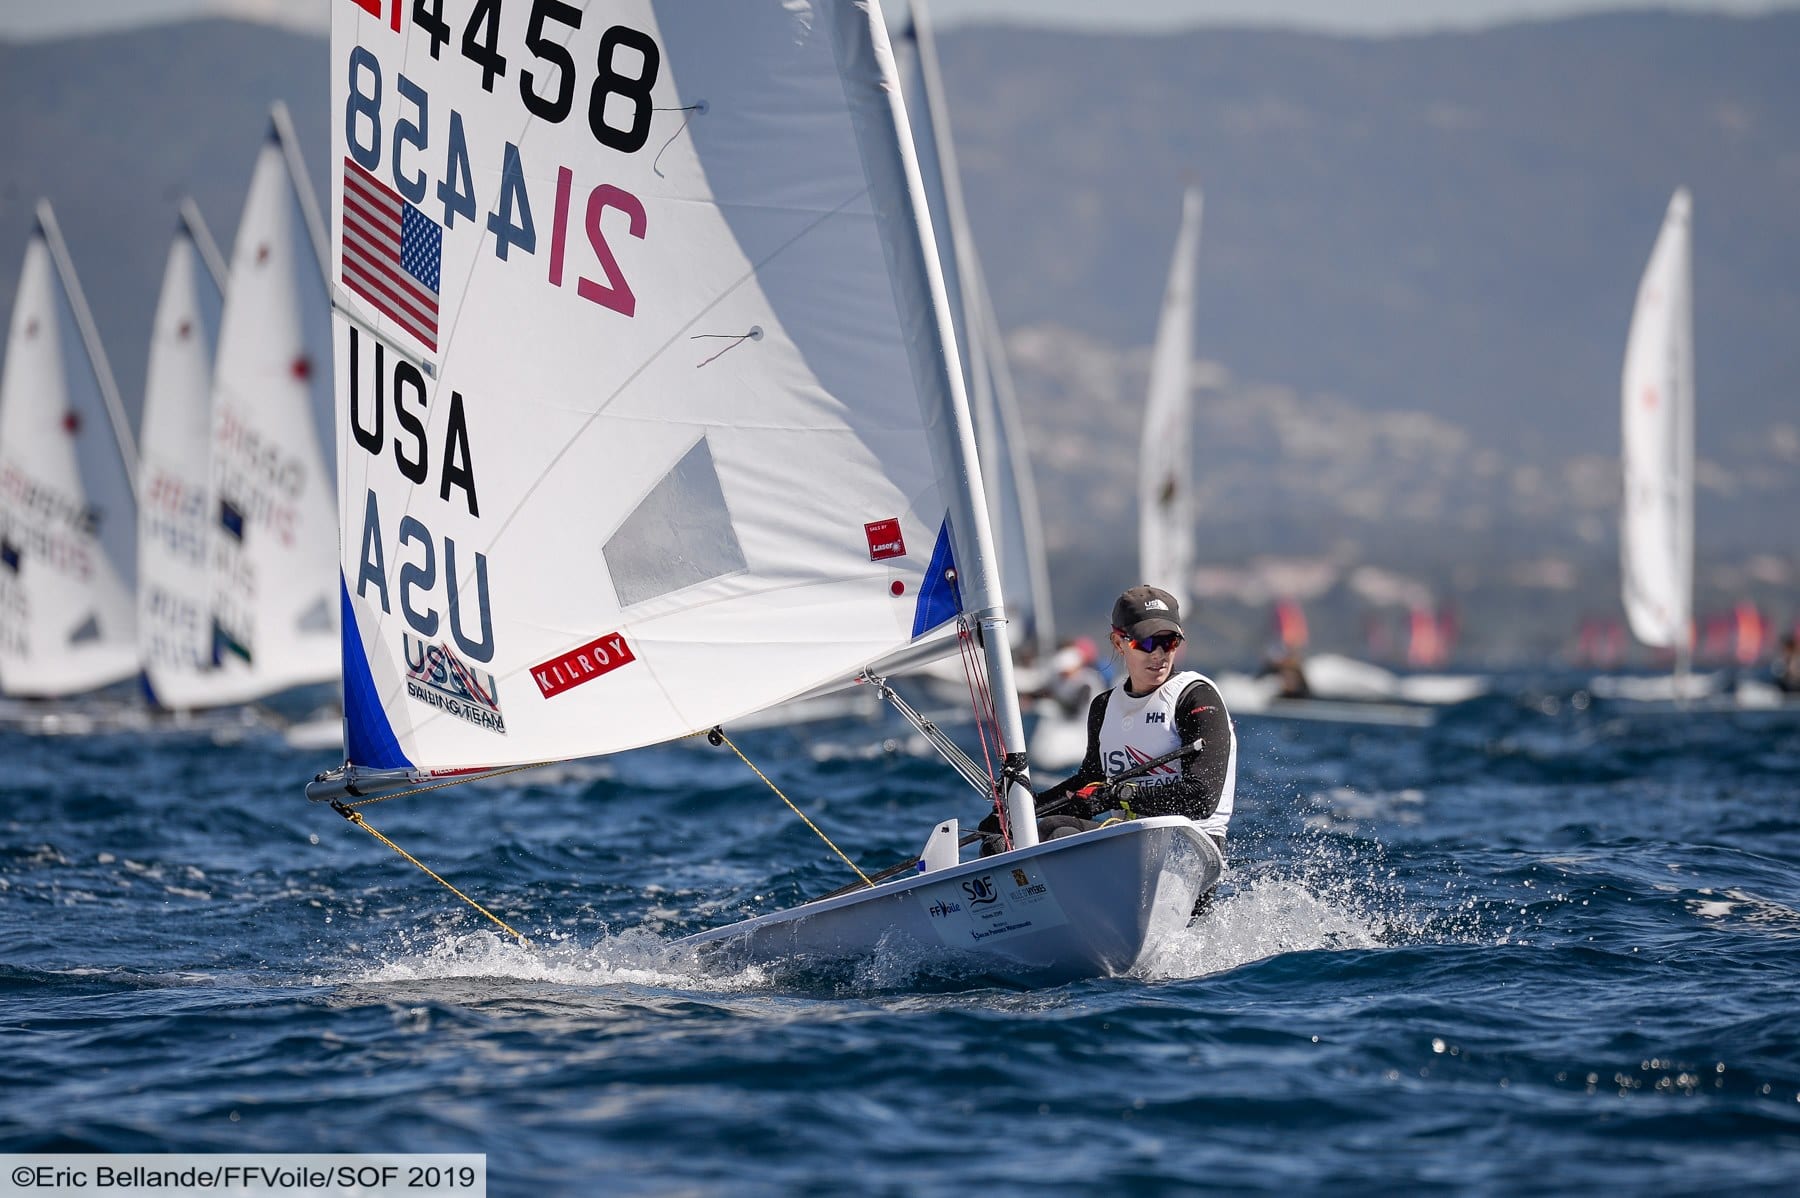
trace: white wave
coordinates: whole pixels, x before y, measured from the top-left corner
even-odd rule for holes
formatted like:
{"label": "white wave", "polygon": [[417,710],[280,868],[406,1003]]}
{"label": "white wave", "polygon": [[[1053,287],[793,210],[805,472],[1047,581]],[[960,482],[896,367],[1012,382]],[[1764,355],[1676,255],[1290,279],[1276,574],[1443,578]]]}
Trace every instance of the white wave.
{"label": "white wave", "polygon": [[647,931],[603,934],[590,943],[559,933],[525,945],[497,931],[402,934],[400,948],[375,963],[334,976],[315,979],[321,984],[371,985],[443,980],[504,979],[587,987],[625,985],[704,991],[730,992],[767,986],[767,980],[761,969],[751,968],[729,974],[706,970],[690,950],[681,950]]}
{"label": "white wave", "polygon": [[1254,881],[1214,901],[1187,928],[1171,939],[1143,972],[1149,979],[1168,980],[1216,974],[1288,952],[1374,948],[1393,942],[1393,921],[1328,893],[1320,894],[1302,880],[1273,877]]}

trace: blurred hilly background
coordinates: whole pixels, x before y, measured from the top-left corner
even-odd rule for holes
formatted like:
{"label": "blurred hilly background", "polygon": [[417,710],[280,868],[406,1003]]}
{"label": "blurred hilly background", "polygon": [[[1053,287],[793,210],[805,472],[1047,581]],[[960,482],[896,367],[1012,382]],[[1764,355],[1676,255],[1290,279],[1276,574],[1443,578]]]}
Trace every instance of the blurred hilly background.
{"label": "blurred hilly background", "polygon": [[[1051,545],[1059,626],[1096,634],[1120,585],[1136,580],[1134,463],[1147,362],[1185,180],[1205,188],[1195,361],[1200,633],[1208,661],[1248,661],[1270,637],[1269,603],[1285,594],[1305,601],[1315,647],[1363,653],[1419,600],[1456,612],[1463,661],[1508,664],[1568,655],[1582,620],[1617,618],[1618,376],[1635,288],[1673,188],[1695,193],[1700,614],[1752,599],[1784,627],[1800,612],[1800,13],[1745,19],[1644,13],[1510,26],[1484,32],[1369,39],[1241,30],[1122,37],[980,25],[941,32],[939,45],[974,232],[1007,337]],[[129,406],[139,403],[151,315],[179,197],[192,193],[228,252],[271,100],[287,101],[322,198],[326,193],[328,54],[325,39],[219,19],[81,39],[0,45],[0,318],[6,318],[36,198],[54,202]]]}

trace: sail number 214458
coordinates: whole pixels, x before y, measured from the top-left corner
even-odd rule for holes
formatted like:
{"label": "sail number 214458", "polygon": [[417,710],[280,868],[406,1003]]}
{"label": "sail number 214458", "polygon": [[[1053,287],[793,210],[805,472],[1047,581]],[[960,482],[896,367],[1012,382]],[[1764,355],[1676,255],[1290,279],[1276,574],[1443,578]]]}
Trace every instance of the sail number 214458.
{"label": "sail number 214458", "polygon": [[[370,174],[386,174],[402,200],[422,218],[453,232],[461,221],[484,222],[494,256],[504,262],[539,253],[538,213],[550,214],[544,266],[550,286],[564,287],[569,248],[567,235],[572,209],[584,232],[599,278],[576,269],[572,284],[579,297],[629,317],[635,314],[637,300],[606,232],[643,240],[648,232],[647,212],[638,196],[610,182],[590,185],[582,208],[575,209],[577,171],[559,163],[551,173],[528,168],[518,143],[471,148],[462,111],[451,108],[447,121],[433,122],[429,92],[405,73],[394,75],[395,116],[385,129],[381,117],[387,83],[380,58],[365,45],[352,46],[346,64],[348,88],[343,125],[349,158]],[[599,70],[590,92],[588,124],[599,144],[628,154],[642,148],[651,118],[649,95],[661,61],[653,38],[624,26],[613,26],[601,38]],[[543,40],[542,25],[550,18],[578,26],[581,13],[553,0],[537,0],[525,43],[541,61],[539,71],[520,70],[521,102],[534,118],[557,123],[572,111],[575,76],[567,47]],[[506,72],[506,60],[497,50],[497,16],[482,18],[489,6],[478,3],[463,40],[464,54],[482,65],[482,86],[492,92],[494,78]],[[415,5],[414,21],[423,31],[442,29],[442,0],[429,13]],[[491,196],[478,197],[473,162],[491,163],[481,177],[498,181]],[[529,180],[555,179],[555,194],[533,196]],[[445,40],[432,31],[431,50],[435,58]],[[622,111],[630,115],[629,125],[611,125]],[[622,73],[629,59],[636,74]],[[469,37],[479,27],[485,41]]]}

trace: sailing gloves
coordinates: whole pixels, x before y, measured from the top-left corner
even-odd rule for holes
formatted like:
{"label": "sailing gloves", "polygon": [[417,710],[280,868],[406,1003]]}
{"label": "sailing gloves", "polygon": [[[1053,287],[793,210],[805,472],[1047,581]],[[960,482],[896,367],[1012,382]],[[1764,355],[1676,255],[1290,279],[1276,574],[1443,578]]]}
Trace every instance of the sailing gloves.
{"label": "sailing gloves", "polygon": [[1079,815],[1083,818],[1092,819],[1113,811],[1122,811],[1129,818],[1136,818],[1132,806],[1140,792],[1140,784],[1133,782],[1114,783],[1091,783],[1074,792],[1075,802],[1071,806],[1071,813]]}

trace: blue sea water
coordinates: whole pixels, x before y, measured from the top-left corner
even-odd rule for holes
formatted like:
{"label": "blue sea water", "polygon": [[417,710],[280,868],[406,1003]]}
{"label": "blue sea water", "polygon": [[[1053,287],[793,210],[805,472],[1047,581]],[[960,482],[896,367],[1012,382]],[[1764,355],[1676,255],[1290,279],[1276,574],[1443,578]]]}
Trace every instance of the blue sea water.
{"label": "blue sea water", "polygon": [[[666,947],[676,935],[787,905],[845,882],[845,867],[728,751],[682,745],[366,807],[369,822],[534,939],[522,948],[362,831],[299,794],[331,754],[293,750],[272,736],[181,733],[0,737],[0,1152],[484,1152],[494,1195],[1285,1194],[1794,1193],[1800,1169],[1800,711],[1700,713],[1577,702],[1557,680],[1521,679],[1420,729],[1245,720],[1230,870],[1212,906],[1146,975],[1023,992],[922,975],[909,960],[876,958],[836,971],[706,975]],[[739,744],[829,835],[867,865],[911,855],[943,813],[978,818],[978,800],[937,763],[855,725],[744,735]]]}

